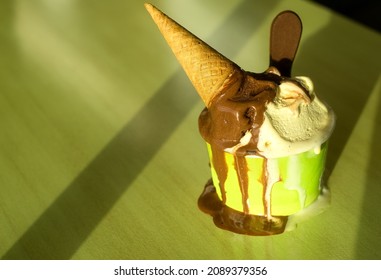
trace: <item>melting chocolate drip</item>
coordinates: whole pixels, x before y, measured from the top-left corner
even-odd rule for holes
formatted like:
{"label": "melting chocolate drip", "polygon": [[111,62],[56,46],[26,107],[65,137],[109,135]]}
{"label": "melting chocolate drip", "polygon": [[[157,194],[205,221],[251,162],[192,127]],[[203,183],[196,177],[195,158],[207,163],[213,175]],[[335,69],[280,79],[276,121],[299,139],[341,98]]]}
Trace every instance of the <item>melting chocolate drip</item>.
{"label": "melting chocolate drip", "polygon": [[[274,74],[257,74],[242,71],[234,74],[236,77],[236,82],[229,87],[214,100],[209,108],[205,108],[201,114],[199,120],[199,125],[200,133],[207,142],[223,150],[239,144],[241,138],[247,131],[251,131],[253,136],[244,149],[241,149],[236,153],[244,155],[248,153],[253,154],[257,154],[257,147],[259,128],[262,124],[264,120],[264,113],[266,109],[266,104],[275,98],[278,81]],[[260,79],[257,79],[257,75],[259,75]]]}
{"label": "melting chocolate drip", "polygon": [[[199,200],[199,205],[202,210],[212,215],[217,226],[236,232],[254,235],[269,235],[283,232],[285,226],[287,222],[287,217],[275,217],[271,215],[271,194],[272,184],[269,180],[268,159],[263,159],[262,176],[264,216],[250,215],[249,192],[249,180],[246,156],[251,155],[261,156],[258,149],[259,130],[265,119],[265,112],[267,104],[275,99],[279,85],[286,80],[292,82],[308,93],[301,83],[297,80],[281,76],[269,71],[262,73],[254,73],[242,71],[236,71],[230,78],[230,82],[222,89],[220,94],[214,99],[210,106],[202,111],[199,118],[199,129],[202,136],[211,146],[212,159],[211,163],[217,174],[221,196],[221,201],[215,192],[214,186],[210,183],[205,189]],[[225,156],[225,150],[229,150],[234,159],[234,167],[237,175],[242,201],[242,213],[226,206],[226,191],[225,184],[228,174],[228,168]]]}
{"label": "melting chocolate drip", "polygon": [[226,203],[226,199],[225,182],[227,178],[228,168],[228,167],[225,160],[225,154],[223,150],[216,148],[216,146],[212,144],[211,148],[212,152],[212,159],[213,165],[217,173],[218,177],[220,190],[223,203]]}
{"label": "melting chocolate drip", "polygon": [[234,158],[235,168],[238,176],[242,200],[243,210],[245,214],[249,214],[249,197],[248,192],[249,188],[248,179],[248,169],[245,157],[239,155],[235,155]]}
{"label": "melting chocolate drip", "polygon": [[[238,145],[238,148],[234,152],[234,166],[236,170],[242,197],[243,212],[247,215],[250,211],[249,206],[249,196],[248,168],[245,156],[249,154],[258,155],[258,151],[257,146],[259,134],[259,129],[263,122],[267,103],[274,99],[278,85],[282,78],[277,75],[270,73],[265,73],[257,74],[243,71],[241,72],[236,72],[231,79],[234,81],[221,95],[216,98],[208,109],[204,109],[199,118],[199,124],[200,132],[204,139],[211,145],[212,157],[212,164],[217,174],[223,203],[226,202],[225,182],[228,174],[228,167],[225,159],[224,150]],[[247,144],[240,146],[240,140],[248,130],[252,136]]]}

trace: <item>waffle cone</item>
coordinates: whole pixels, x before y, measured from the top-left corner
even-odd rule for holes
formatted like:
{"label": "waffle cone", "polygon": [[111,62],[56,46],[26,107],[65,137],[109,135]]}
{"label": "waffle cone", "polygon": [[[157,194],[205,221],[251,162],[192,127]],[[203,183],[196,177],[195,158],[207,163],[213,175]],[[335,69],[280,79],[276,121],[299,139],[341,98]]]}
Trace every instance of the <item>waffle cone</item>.
{"label": "waffle cone", "polygon": [[211,100],[215,97],[222,91],[225,84],[229,81],[229,77],[236,71],[242,70],[238,66],[180,25],[159,10],[151,4],[145,4],[145,6],[181,65],[198,93],[208,108]]}

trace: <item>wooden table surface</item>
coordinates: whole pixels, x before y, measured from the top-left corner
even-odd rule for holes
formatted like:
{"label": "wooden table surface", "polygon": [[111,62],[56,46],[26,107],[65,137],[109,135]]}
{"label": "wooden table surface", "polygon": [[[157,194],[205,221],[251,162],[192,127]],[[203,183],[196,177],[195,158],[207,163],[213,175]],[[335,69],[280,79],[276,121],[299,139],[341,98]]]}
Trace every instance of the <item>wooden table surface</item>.
{"label": "wooden table surface", "polygon": [[327,165],[328,182],[333,200],[327,211],[299,225],[296,230],[279,235],[267,237],[242,236],[215,228],[211,218],[198,209],[197,200],[210,176],[206,148],[198,132],[197,117],[204,106],[143,6],[144,1],[111,0],[107,1],[46,1],[0,1],[0,256],[4,259],[381,259],[381,253],[381,38],[380,34],[308,1],[253,1],[249,0],[221,1],[215,0],[177,1],[151,0],[154,4],[246,70],[261,72],[267,68],[270,24],[275,15],[286,9],[292,9],[301,16],[304,26],[304,32],[292,74],[312,77],[318,95],[332,106],[337,116],[337,125],[331,139]]}

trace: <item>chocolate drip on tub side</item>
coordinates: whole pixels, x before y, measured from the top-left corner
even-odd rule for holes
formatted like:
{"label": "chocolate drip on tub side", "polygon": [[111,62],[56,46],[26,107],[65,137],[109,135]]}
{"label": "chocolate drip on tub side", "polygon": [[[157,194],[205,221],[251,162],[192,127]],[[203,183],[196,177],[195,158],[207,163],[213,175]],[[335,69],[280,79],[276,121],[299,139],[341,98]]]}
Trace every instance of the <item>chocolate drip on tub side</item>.
{"label": "chocolate drip on tub side", "polygon": [[245,214],[249,214],[250,209],[249,202],[249,196],[248,192],[249,190],[248,173],[248,168],[246,160],[244,156],[235,154],[234,156],[234,160],[235,168],[237,173],[237,177],[238,177],[241,194],[242,199],[243,211]]}
{"label": "chocolate drip on tub side", "polygon": [[[214,99],[210,107],[205,108],[201,114],[199,120],[199,127],[202,137],[210,144],[212,152],[212,163],[218,175],[219,185],[223,203],[226,203],[225,185],[228,169],[225,158],[224,150],[229,148],[238,147],[233,151],[235,168],[239,182],[242,198],[242,209],[245,214],[249,214],[249,198],[248,191],[249,187],[248,176],[248,168],[245,156],[249,154],[258,155],[258,150],[257,146],[259,134],[259,129],[264,121],[264,113],[266,109],[266,104],[275,98],[277,87],[282,79],[280,76],[267,72],[259,74],[241,71],[233,74],[229,83],[218,97]],[[247,131],[251,132],[251,137],[249,141],[243,145],[240,141]]]}

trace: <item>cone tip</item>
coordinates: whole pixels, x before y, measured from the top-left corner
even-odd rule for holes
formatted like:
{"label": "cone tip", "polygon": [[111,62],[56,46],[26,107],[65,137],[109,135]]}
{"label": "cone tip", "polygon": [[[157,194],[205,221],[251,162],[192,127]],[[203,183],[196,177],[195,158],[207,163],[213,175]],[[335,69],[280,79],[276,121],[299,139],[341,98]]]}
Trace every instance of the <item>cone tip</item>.
{"label": "cone tip", "polygon": [[[144,3],[144,5],[146,9],[156,24],[158,25],[158,23],[159,22],[167,17],[163,12],[153,5],[149,3]],[[159,28],[160,30],[160,27],[158,26]]]}
{"label": "cone tip", "polygon": [[154,16],[154,14],[157,13],[161,13],[159,9],[158,9],[153,5],[150,3],[144,3],[144,6],[148,12],[153,18]]}
{"label": "cone tip", "polygon": [[155,8],[154,7],[152,4],[148,3],[144,3],[144,6],[147,10],[148,11],[150,12],[151,11]]}

